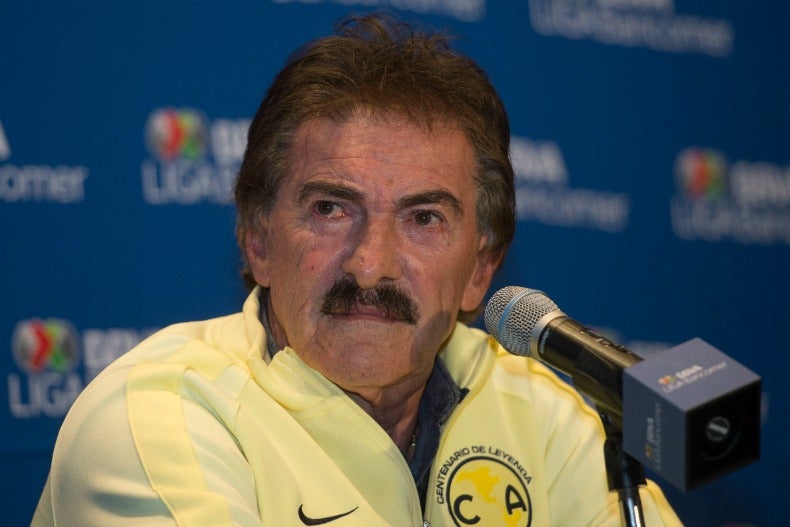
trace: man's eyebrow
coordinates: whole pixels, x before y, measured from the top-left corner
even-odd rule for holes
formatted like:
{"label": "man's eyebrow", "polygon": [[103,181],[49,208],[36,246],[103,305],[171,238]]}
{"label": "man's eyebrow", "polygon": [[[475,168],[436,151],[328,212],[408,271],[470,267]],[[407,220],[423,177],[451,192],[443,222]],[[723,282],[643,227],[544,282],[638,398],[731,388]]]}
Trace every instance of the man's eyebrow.
{"label": "man's eyebrow", "polygon": [[363,197],[362,193],[355,189],[336,183],[321,181],[312,181],[304,184],[301,188],[297,197],[297,203],[301,204],[308,200],[313,195],[318,194],[345,200],[360,202]]}
{"label": "man's eyebrow", "polygon": [[[300,205],[316,194],[360,203],[364,198],[364,194],[358,190],[338,183],[323,181],[309,181],[302,186],[297,197],[297,201]],[[399,209],[403,209],[428,205],[440,205],[449,206],[457,215],[462,215],[464,211],[463,206],[459,199],[449,192],[442,190],[431,190],[420,192],[400,198],[397,203]]]}
{"label": "man's eyebrow", "polygon": [[443,205],[448,206],[454,210],[456,214],[461,215],[464,213],[463,206],[459,199],[449,192],[442,190],[430,190],[403,197],[398,202],[400,208],[407,208],[424,205]]}

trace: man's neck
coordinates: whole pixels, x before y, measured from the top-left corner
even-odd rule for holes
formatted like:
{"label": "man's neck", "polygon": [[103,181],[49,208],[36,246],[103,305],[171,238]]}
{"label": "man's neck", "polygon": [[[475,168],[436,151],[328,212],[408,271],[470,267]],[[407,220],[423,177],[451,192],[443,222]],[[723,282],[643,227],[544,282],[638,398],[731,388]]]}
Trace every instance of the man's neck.
{"label": "man's neck", "polygon": [[403,389],[395,388],[378,390],[374,393],[359,393],[346,391],[350,398],[354,401],[367,413],[385,430],[402,452],[407,454],[414,440],[415,430],[420,403],[427,379],[415,389],[408,390],[405,394]]}

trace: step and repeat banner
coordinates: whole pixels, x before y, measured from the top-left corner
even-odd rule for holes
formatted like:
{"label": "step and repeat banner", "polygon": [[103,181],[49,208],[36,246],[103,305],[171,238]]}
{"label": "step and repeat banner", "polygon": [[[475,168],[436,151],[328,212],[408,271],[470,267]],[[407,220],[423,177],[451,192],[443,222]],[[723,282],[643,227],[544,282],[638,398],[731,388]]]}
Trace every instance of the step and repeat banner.
{"label": "step and repeat banner", "polygon": [[761,2],[669,0],[280,0],[169,0],[165,2],[30,2],[3,0],[0,4],[0,425],[3,525],[27,525],[43,485],[58,427],[75,397],[102,368],[152,332],[173,322],[207,318],[238,311],[244,298],[230,192],[246,143],[246,129],[264,92],[289,53],[305,41],[331,32],[334,22],[345,14],[383,8],[457,35],[456,47],[475,58],[488,72],[509,110],[518,198],[518,233],[505,266],[492,289],[515,284],[542,290],[568,314],[645,357],[699,336],[763,377],[761,461],[686,494],[659,480],[687,526],[784,526],[786,516],[788,410],[790,255],[790,82],[788,63],[790,6],[783,0]]}

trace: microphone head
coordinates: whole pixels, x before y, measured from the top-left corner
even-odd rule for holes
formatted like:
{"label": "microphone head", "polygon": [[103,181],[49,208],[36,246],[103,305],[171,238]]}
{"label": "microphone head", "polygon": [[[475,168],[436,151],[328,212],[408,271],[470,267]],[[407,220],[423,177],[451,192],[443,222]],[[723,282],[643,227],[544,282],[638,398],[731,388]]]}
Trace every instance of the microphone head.
{"label": "microphone head", "polygon": [[[555,303],[540,291],[516,286],[508,286],[496,292],[491,298],[486,306],[484,318],[487,330],[506,350],[513,354],[524,356],[530,356],[537,353],[537,342],[541,332],[548,322],[558,316],[564,316]],[[543,319],[549,314],[554,314],[547,320]]]}

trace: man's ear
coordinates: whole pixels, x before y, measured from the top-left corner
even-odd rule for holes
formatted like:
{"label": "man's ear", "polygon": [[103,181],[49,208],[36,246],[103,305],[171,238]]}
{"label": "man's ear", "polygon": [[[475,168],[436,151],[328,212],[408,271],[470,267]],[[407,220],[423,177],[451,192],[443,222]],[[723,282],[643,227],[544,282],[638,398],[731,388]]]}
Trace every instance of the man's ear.
{"label": "man's ear", "polygon": [[476,266],[468,281],[461,300],[460,310],[465,311],[474,311],[480,306],[489,288],[495,272],[503,256],[490,250],[487,246],[487,238],[483,237],[479,247],[476,259]]}
{"label": "man's ear", "polygon": [[267,245],[267,226],[265,218],[261,215],[258,219],[258,225],[248,229],[245,235],[245,252],[251,271],[256,283],[265,288],[270,286],[269,263]]}

